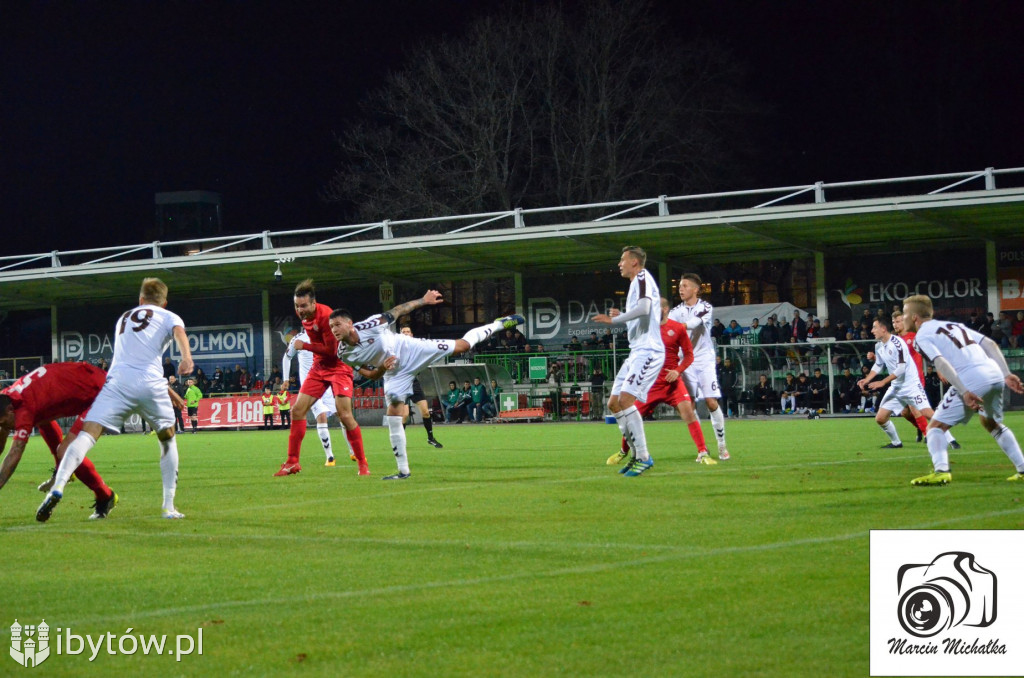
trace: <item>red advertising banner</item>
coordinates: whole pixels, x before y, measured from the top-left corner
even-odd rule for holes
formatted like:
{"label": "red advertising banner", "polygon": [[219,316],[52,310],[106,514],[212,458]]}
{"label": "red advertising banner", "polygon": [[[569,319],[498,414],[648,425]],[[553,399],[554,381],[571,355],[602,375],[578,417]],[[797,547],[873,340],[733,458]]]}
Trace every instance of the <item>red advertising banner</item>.
{"label": "red advertising banner", "polygon": [[997,254],[997,274],[1000,293],[1000,311],[1024,310],[1024,248],[1013,249],[1003,247]]}
{"label": "red advertising banner", "polygon": [[[199,402],[198,415],[198,426],[202,428],[239,427],[258,427],[263,425],[263,406],[260,396],[230,396],[204,398]],[[280,423],[280,416],[275,405],[275,424]]]}

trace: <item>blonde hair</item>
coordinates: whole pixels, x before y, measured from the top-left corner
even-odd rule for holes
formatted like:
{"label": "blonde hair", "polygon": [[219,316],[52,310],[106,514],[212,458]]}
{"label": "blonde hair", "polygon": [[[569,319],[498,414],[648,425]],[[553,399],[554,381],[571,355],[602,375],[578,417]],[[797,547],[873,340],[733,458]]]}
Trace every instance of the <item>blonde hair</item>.
{"label": "blonde hair", "polygon": [[933,314],[933,306],[932,301],[929,296],[917,294],[906,298],[903,303],[905,310],[910,305],[910,312],[915,314],[922,318],[932,318]]}
{"label": "blonde hair", "polygon": [[162,305],[166,303],[168,290],[168,286],[158,278],[152,277],[143,279],[140,290],[140,298],[147,303],[155,305]]}
{"label": "blonde hair", "polygon": [[315,300],[315,289],[313,279],[306,279],[298,283],[295,288],[293,296],[296,297],[301,297],[308,296],[310,299]]}
{"label": "blonde hair", "polygon": [[622,249],[622,253],[629,253],[632,257],[636,259],[641,266],[645,266],[647,255],[643,248],[636,246],[627,246]]}

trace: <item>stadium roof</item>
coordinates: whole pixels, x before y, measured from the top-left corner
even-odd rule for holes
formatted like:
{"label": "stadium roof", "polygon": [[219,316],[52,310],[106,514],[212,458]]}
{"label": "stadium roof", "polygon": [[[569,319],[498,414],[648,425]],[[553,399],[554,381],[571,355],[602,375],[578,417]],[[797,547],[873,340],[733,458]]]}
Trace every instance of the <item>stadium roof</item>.
{"label": "stadium roof", "polygon": [[[826,257],[976,247],[985,241],[1020,242],[1024,226],[1024,187],[995,188],[995,175],[1010,175],[1010,180],[1024,183],[1024,168],[837,184],[826,184],[550,209],[290,231],[0,258],[0,306],[9,310],[122,300],[136,290],[141,276],[156,275],[168,283],[174,295],[221,296],[259,291],[286,292],[300,279],[313,276],[320,287],[367,287],[383,281],[423,285],[449,280],[486,279],[519,273],[525,276],[613,269],[624,244],[637,244],[646,248],[651,262],[686,268],[745,261],[804,258],[821,251]],[[924,194],[880,195],[905,190],[907,182],[939,184],[957,181]],[[825,203],[825,195],[871,192],[876,195]],[[551,224],[554,212],[572,213],[588,220]],[[716,208],[672,214],[668,211],[702,203]],[[283,261],[284,282],[273,279],[277,263]],[[984,190],[963,190],[969,182],[986,182]],[[782,204],[810,197],[815,201],[807,204]],[[775,193],[780,197],[750,206]],[[547,218],[548,225],[526,225]]]}

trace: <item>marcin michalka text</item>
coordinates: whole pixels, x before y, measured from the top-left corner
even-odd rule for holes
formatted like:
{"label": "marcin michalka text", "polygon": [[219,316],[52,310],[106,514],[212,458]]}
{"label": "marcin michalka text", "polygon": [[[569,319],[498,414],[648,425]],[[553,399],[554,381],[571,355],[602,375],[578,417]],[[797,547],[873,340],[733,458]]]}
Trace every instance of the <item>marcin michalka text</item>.
{"label": "marcin michalka text", "polygon": [[[998,637],[985,643],[976,638],[970,645],[962,639],[948,638],[941,641],[941,653],[948,655],[985,655],[1006,654],[1006,646],[1000,643]],[[889,653],[903,655],[909,654],[930,655],[940,653],[940,648],[938,644],[930,642],[920,644],[908,643],[907,639],[890,638],[887,642],[889,646]]]}

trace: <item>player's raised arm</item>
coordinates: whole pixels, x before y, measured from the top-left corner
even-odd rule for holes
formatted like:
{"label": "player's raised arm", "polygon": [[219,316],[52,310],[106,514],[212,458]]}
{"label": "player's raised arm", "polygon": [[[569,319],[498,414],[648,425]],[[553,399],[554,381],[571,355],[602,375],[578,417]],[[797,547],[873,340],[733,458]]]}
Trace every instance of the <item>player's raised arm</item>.
{"label": "player's raised arm", "polygon": [[183,375],[189,374],[193,371],[194,366],[190,348],[186,333],[183,327],[176,325],[173,329],[173,336],[182,357],[178,366],[178,374]]}
{"label": "player's raised arm", "polygon": [[439,304],[443,302],[443,296],[439,291],[433,290],[428,290],[420,299],[414,300],[400,304],[386,312],[396,319],[424,306],[435,305]]}

